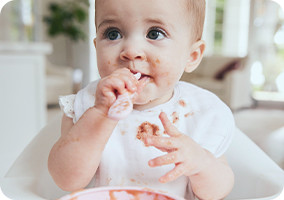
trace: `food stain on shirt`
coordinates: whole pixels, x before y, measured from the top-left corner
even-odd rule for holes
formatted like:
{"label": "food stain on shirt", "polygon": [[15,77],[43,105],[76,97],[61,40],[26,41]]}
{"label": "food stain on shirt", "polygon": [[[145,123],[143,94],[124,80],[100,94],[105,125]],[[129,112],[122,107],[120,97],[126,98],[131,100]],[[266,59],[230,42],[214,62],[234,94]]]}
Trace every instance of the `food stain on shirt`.
{"label": "food stain on shirt", "polygon": [[144,142],[148,135],[149,136],[158,136],[161,134],[159,133],[160,129],[159,126],[158,126],[147,121],[143,122],[138,128],[138,129],[136,137],[137,139],[142,141],[143,142]]}
{"label": "food stain on shirt", "polygon": [[180,101],[179,99],[179,105],[183,107],[186,107],[186,105],[185,101],[181,99]]}
{"label": "food stain on shirt", "polygon": [[130,179],[131,182],[135,183],[137,181],[134,179]]}
{"label": "food stain on shirt", "polygon": [[172,116],[172,123],[174,124],[178,122],[179,121],[179,117],[177,112],[173,112],[171,116]]}
{"label": "food stain on shirt", "polygon": [[131,182],[136,184],[141,185],[141,182],[138,180],[136,180],[132,178],[133,179],[130,179]]}
{"label": "food stain on shirt", "polygon": [[126,131],[122,130],[121,133],[121,134],[123,137],[126,133]]}
{"label": "food stain on shirt", "polygon": [[189,112],[185,114],[184,117],[186,118],[190,116],[193,116],[194,114],[194,112]]}

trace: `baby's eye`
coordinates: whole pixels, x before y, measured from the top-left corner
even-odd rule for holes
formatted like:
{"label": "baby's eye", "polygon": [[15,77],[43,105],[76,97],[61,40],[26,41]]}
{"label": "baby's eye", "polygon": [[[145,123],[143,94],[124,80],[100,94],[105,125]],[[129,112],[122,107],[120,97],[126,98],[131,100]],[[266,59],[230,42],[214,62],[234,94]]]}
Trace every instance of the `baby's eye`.
{"label": "baby's eye", "polygon": [[152,40],[160,40],[164,38],[165,36],[166,38],[166,33],[163,31],[158,29],[154,29],[152,30],[151,30],[148,32],[147,37],[148,38]]}
{"label": "baby's eye", "polygon": [[117,30],[112,30],[114,29],[110,30],[107,30],[105,34],[105,37],[110,40],[115,40],[123,38],[122,37],[119,31]]}

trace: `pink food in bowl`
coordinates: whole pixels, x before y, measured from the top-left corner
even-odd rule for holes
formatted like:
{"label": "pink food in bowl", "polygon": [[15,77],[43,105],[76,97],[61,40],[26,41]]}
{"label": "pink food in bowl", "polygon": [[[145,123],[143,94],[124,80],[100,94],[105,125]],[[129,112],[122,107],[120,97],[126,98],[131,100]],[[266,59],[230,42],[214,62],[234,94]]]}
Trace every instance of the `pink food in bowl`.
{"label": "pink food in bowl", "polygon": [[72,193],[61,198],[58,200],[184,200],[184,198],[179,197],[161,192],[153,190],[148,188],[132,187],[99,187],[101,188],[97,188],[87,189]]}

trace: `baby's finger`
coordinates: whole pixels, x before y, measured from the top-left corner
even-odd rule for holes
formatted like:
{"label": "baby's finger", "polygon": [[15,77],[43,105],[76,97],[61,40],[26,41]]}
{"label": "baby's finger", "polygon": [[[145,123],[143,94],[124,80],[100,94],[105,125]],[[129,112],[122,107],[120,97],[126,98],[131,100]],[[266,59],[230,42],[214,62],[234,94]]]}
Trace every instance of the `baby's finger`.
{"label": "baby's finger", "polygon": [[166,137],[154,136],[147,136],[149,137],[145,138],[145,145],[148,146],[153,146],[159,149],[169,149],[167,150],[177,149],[177,145],[178,146],[173,138]]}
{"label": "baby's finger", "polygon": [[163,112],[161,112],[159,116],[160,119],[164,127],[166,133],[171,136],[174,137],[181,135],[181,134],[178,130],[170,121],[167,117],[167,115]]}
{"label": "baby's finger", "polygon": [[184,165],[180,164],[177,164],[174,169],[169,172],[160,178],[159,180],[161,183],[165,183],[170,182],[177,179],[178,178],[183,175],[184,175],[185,171],[186,171]]}
{"label": "baby's finger", "polygon": [[112,93],[118,92],[118,94],[122,94],[126,92],[125,83],[124,81],[119,78],[115,76],[113,76],[105,80],[104,85],[102,91],[102,92],[106,97],[109,92],[114,92]]}
{"label": "baby's finger", "polygon": [[107,98],[110,105],[116,100],[116,95],[111,91],[107,89],[103,89],[102,92],[103,95]]}
{"label": "baby's finger", "polygon": [[121,75],[121,78],[125,81],[126,85],[126,88],[131,92],[136,92],[138,87],[139,82],[138,81],[132,73],[128,70],[129,71],[125,71],[125,73]]}
{"label": "baby's finger", "polygon": [[137,91],[137,87],[138,81],[135,79],[133,79],[133,75],[131,74],[116,74],[112,76],[112,79],[118,79],[123,82],[123,87],[128,90],[128,91],[133,93]]}
{"label": "baby's finger", "polygon": [[176,152],[173,152],[169,153],[165,155],[155,158],[149,161],[148,163],[150,167],[157,167],[159,166],[172,164],[181,162],[181,160],[179,154]]}

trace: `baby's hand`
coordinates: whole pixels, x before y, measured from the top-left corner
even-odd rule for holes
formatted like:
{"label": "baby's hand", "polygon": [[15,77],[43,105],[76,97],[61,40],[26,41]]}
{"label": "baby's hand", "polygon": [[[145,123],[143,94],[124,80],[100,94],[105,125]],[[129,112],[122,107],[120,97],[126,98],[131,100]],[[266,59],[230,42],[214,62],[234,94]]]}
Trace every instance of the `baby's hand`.
{"label": "baby's hand", "polygon": [[175,126],[170,122],[165,113],[162,112],[159,117],[164,127],[165,131],[170,137],[154,136],[147,137],[145,141],[145,145],[153,146],[164,152],[168,152],[167,154],[153,159],[148,162],[149,166],[154,167],[171,164],[175,164],[175,168],[160,178],[159,181],[163,183],[169,182],[174,180],[183,175],[190,176],[196,174],[202,170],[206,166],[209,157],[207,152],[188,136],[183,134],[179,132]]}
{"label": "baby's hand", "polygon": [[117,96],[126,92],[134,93],[137,92],[138,88],[138,81],[130,70],[126,68],[122,68],[115,71],[111,74],[110,75],[103,78],[99,81],[96,92],[96,98],[95,107],[100,110],[105,114],[107,115],[107,113],[110,107],[114,102],[116,100]]}

